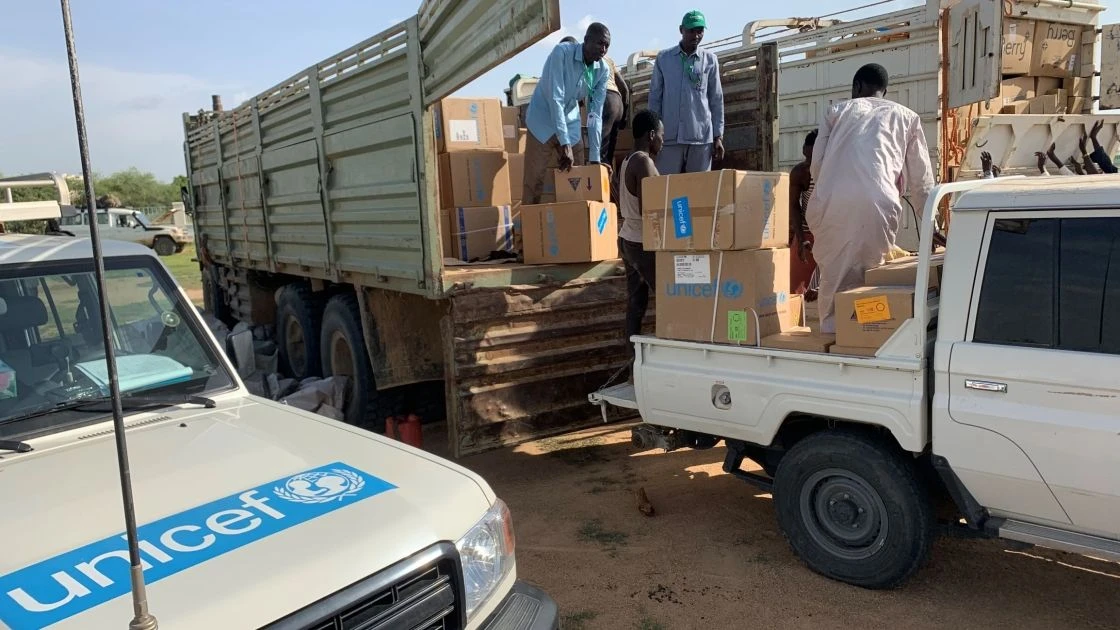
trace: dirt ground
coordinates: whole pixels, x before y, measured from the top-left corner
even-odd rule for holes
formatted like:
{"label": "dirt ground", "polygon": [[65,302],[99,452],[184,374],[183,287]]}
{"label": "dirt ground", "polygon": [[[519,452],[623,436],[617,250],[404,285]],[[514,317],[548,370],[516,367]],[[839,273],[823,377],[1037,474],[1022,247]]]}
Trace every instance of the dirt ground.
{"label": "dirt ground", "polygon": [[[930,563],[900,590],[874,593],[819,577],[801,565],[778,530],[770,496],[720,470],[725,449],[638,452],[629,442],[629,424],[612,425],[463,459],[459,462],[484,476],[513,511],[520,577],[545,588],[560,604],[563,630],[628,629],[756,628],[761,629],[944,628],[1027,629],[1120,628],[1120,565],[1039,549],[1022,552],[1007,551],[999,542],[941,538],[934,548]],[[640,513],[633,490],[642,486],[657,511],[652,518]]]}

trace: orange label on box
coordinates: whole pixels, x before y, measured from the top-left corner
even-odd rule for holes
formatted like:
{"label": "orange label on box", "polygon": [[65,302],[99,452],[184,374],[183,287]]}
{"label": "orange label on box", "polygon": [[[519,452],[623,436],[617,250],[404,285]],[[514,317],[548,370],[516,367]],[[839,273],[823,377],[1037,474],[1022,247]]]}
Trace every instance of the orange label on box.
{"label": "orange label on box", "polygon": [[854,301],[856,319],[859,324],[865,324],[885,321],[889,321],[891,318],[890,308],[887,296],[876,296],[860,299]]}

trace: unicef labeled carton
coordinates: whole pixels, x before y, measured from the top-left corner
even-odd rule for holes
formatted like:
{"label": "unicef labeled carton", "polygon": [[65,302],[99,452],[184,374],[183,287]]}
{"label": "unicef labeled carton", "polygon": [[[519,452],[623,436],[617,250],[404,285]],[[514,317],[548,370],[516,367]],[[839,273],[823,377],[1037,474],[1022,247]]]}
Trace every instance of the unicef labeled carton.
{"label": "unicef labeled carton", "polygon": [[520,211],[524,263],[532,264],[581,263],[608,260],[618,258],[618,231],[617,210],[614,204],[600,202],[579,201],[573,202],[521,206]]}
{"label": "unicef labeled carton", "polygon": [[643,246],[648,251],[669,251],[742,250],[786,247],[789,236],[789,177],[787,173],[721,170],[711,172],[678,174],[647,178],[642,181],[643,215]]}
{"label": "unicef labeled carton", "polygon": [[786,248],[742,251],[676,252],[656,252],[656,337],[668,339],[757,346],[759,339],[792,330],[791,300],[788,294],[790,251]]}

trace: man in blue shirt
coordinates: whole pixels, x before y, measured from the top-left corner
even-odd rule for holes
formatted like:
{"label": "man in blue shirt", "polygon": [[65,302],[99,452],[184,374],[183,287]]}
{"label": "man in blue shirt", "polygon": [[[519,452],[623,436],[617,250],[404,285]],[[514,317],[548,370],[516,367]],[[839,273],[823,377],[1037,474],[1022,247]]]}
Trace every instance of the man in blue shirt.
{"label": "man in blue shirt", "polygon": [[610,46],[610,32],[602,23],[593,23],[588,27],[582,44],[563,42],[556,46],[547,60],[526,112],[527,139],[525,157],[522,203],[527,205],[540,203],[542,190],[551,165],[566,171],[574,165],[582,164],[581,121],[578,101],[587,99],[589,160],[599,164],[602,133],[602,115],[609,70],[602,60]]}
{"label": "man in blue shirt", "polygon": [[698,49],[706,28],[706,20],[702,12],[693,10],[684,15],[680,28],[681,40],[678,46],[660,52],[656,59],[651,79],[649,98],[649,109],[660,115],[665,127],[665,145],[657,159],[657,169],[662,174],[709,171],[714,157],[718,161],[723,159],[724,106],[718,61],[714,52]]}

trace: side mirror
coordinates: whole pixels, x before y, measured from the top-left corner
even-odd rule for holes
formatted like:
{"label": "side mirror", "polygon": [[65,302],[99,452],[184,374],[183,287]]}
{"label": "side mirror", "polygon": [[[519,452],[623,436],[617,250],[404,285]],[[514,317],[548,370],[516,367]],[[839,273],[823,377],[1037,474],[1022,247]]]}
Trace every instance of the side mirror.
{"label": "side mirror", "polygon": [[190,192],[187,187],[183,186],[180,189],[180,194],[181,200],[184,206],[184,211],[187,216],[193,216],[193,208],[191,202]]}

